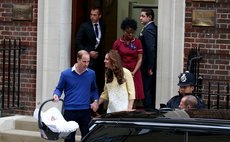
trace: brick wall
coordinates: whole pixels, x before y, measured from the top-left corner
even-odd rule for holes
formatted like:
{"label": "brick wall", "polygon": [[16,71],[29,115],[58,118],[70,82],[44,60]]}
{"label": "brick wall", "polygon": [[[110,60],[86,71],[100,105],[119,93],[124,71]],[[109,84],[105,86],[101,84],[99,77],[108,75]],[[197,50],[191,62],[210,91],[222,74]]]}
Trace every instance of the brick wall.
{"label": "brick wall", "polygon": [[[18,109],[14,109],[4,110],[4,113],[13,114],[19,114],[28,115],[32,114],[33,110],[35,109],[36,87],[36,67],[37,33],[37,28],[38,0],[1,0],[0,7],[0,38],[1,44],[3,43],[3,39],[21,39],[21,44],[24,49],[25,47],[25,50],[21,52],[21,82],[20,86],[21,90],[20,95],[20,108]],[[26,5],[32,4],[33,8],[32,13],[32,20],[28,21],[20,20],[14,20],[12,19],[13,15],[13,4]],[[1,55],[0,58],[2,57]],[[2,78],[0,81],[1,82]]]}
{"label": "brick wall", "polygon": [[[211,82],[212,86],[212,93],[216,93],[217,87],[217,82],[220,82],[220,93],[226,94],[226,83],[230,81],[230,4],[229,0],[216,0],[216,2],[197,2],[190,0],[186,0],[185,26],[185,45],[184,43],[185,49],[185,68],[187,61],[187,57],[190,50],[195,47],[200,47],[200,52],[203,58],[202,58],[200,66],[200,72],[203,77],[203,85],[204,83],[203,92],[207,92],[208,87],[207,86],[208,82]],[[192,26],[192,12],[195,10],[215,10],[215,24],[213,27],[199,26]],[[224,101],[227,97],[223,97],[222,100]],[[211,102],[215,105],[215,101]],[[215,97],[211,99],[215,100],[215,98]]]}

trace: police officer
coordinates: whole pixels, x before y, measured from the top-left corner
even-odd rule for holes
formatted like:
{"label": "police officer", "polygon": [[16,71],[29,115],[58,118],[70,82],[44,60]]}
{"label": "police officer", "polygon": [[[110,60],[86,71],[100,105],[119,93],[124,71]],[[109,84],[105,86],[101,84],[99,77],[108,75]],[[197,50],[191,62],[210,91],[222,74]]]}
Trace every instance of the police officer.
{"label": "police officer", "polygon": [[199,98],[193,94],[195,82],[195,78],[193,74],[188,71],[187,71],[183,73],[182,73],[178,76],[179,80],[178,87],[179,85],[179,90],[178,92],[179,94],[173,97],[168,101],[166,106],[169,108],[179,108],[180,103],[183,96],[190,95],[194,95],[196,97],[197,101],[197,108],[204,108],[205,106],[204,101]]}

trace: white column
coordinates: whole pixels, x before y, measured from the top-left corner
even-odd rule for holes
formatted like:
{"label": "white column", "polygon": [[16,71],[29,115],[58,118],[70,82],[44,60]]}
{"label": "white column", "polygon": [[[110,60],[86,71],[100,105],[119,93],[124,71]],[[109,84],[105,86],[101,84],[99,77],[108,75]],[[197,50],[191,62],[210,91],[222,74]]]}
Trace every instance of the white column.
{"label": "white column", "polygon": [[37,60],[36,93],[36,107],[46,100],[51,99],[54,90],[58,82],[60,73],[61,71],[70,66],[70,62],[71,34],[71,27],[72,5],[72,0],[38,0],[38,23],[37,56]]}
{"label": "white column", "polygon": [[178,88],[177,86],[179,73],[183,71],[184,48],[184,29],[185,21],[184,23],[185,15],[185,0],[159,0],[158,7],[158,51],[157,56],[158,54],[157,69],[157,77],[156,100],[156,108],[159,108],[159,103],[165,103],[173,96],[177,94]]}

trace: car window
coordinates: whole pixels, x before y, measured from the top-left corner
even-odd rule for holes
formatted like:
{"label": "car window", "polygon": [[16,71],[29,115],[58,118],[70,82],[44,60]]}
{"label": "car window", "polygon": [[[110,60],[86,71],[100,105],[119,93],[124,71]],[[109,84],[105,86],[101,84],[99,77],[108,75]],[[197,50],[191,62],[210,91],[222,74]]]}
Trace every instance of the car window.
{"label": "car window", "polygon": [[125,126],[106,125],[102,125],[99,127],[96,128],[98,129],[91,131],[88,138],[83,141],[86,142],[117,142],[150,142],[154,140],[154,142],[162,142],[166,141],[171,140],[179,142],[183,142],[184,138],[184,134],[183,132],[179,132],[179,133],[172,130],[171,130],[156,128],[135,127]]}
{"label": "car window", "polygon": [[159,142],[167,142],[171,141],[180,142],[202,142],[206,141],[211,142],[229,142],[230,138],[229,134],[209,132],[201,130],[195,130],[177,129],[166,127],[159,127],[145,126],[125,125],[121,125],[105,124],[107,125],[98,124],[89,134],[83,141],[84,142],[152,142],[150,141]]}
{"label": "car window", "polygon": [[229,142],[230,140],[230,136],[229,134],[221,133],[212,133],[208,132],[210,133],[204,132],[188,132],[188,142],[205,142],[203,141],[212,142]]}

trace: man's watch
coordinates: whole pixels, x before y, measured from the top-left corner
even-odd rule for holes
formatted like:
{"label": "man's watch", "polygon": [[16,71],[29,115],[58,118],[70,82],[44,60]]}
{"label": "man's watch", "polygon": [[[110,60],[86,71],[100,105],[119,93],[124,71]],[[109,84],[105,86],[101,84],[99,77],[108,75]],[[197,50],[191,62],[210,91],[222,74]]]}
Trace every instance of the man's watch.
{"label": "man's watch", "polygon": [[97,98],[96,100],[93,101],[97,103],[98,103],[98,102]]}

